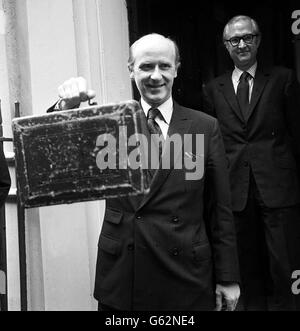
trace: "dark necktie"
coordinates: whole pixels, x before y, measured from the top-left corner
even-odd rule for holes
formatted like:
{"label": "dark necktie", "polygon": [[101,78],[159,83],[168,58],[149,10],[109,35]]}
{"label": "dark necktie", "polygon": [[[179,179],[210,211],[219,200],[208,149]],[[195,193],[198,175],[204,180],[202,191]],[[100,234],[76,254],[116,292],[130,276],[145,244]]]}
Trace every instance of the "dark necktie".
{"label": "dark necktie", "polygon": [[[154,161],[155,164],[159,163],[161,159],[162,155],[163,146],[164,138],[161,130],[155,119],[157,117],[164,121],[164,119],[159,109],[155,108],[151,108],[148,113],[147,119],[147,123],[149,131],[151,135],[159,135],[160,139],[158,140],[157,141],[157,136],[152,136],[151,140],[156,145],[151,147],[158,152],[159,153],[154,156],[158,156],[156,162]],[[156,169],[150,169],[150,173],[153,178],[154,172],[155,174]]]}
{"label": "dark necktie", "polygon": [[162,135],[162,132],[159,126],[155,120],[156,117],[161,118],[159,119],[164,120],[163,117],[160,112],[159,109],[155,108],[151,108],[148,113],[147,122],[149,130],[151,134],[157,134]]}
{"label": "dark necktie", "polygon": [[240,109],[245,120],[247,120],[248,116],[249,100],[249,80],[252,76],[247,72],[243,72],[241,76],[240,77],[239,83],[237,89],[237,98],[240,108]]}

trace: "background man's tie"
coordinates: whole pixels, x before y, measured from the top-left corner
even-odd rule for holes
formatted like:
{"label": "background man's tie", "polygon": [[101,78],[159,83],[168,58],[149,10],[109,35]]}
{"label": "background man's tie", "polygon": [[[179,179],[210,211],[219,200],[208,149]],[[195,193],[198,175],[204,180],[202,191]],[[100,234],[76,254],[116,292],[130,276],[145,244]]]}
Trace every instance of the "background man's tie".
{"label": "background man's tie", "polygon": [[237,89],[237,97],[240,108],[243,116],[246,121],[248,117],[249,99],[249,80],[251,77],[251,75],[247,72],[243,72],[241,76],[240,77],[239,83]]}
{"label": "background man's tie", "polygon": [[[151,135],[154,134],[158,134],[162,139],[164,138],[161,130],[160,127],[155,120],[156,116],[157,117],[164,121],[164,119],[159,109],[155,108],[151,108],[148,113],[147,120],[148,128]],[[160,162],[162,156],[163,144],[158,142],[156,138],[153,140],[154,136],[151,140],[155,142],[156,146],[151,147],[156,149],[158,154],[158,159]],[[150,173],[153,178],[154,172],[155,174],[156,169],[150,169]]]}

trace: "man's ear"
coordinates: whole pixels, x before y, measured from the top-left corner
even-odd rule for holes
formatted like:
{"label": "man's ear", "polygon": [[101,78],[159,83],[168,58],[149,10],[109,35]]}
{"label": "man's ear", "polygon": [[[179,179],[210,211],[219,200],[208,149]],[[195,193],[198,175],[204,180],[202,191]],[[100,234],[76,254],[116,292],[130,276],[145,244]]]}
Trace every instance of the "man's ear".
{"label": "man's ear", "polygon": [[261,41],[262,38],[260,34],[257,38],[257,49],[260,45]]}
{"label": "man's ear", "polygon": [[181,66],[181,63],[180,62],[176,64],[175,73],[175,77],[174,75],[175,79],[178,75],[178,72]]}
{"label": "man's ear", "polygon": [[128,68],[130,80],[131,78],[133,80],[134,79],[133,66],[130,64],[128,64]]}
{"label": "man's ear", "polygon": [[227,51],[229,52],[229,47],[228,42],[224,41],[223,40],[223,44]]}

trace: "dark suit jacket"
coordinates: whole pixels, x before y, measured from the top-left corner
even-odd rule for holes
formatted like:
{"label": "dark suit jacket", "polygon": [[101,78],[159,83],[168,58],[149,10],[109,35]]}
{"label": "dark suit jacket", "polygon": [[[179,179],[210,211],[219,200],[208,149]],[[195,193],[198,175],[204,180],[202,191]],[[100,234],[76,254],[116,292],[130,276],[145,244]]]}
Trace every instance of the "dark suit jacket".
{"label": "dark suit jacket", "polygon": [[204,89],[204,111],[218,119],[224,140],[229,166],[233,208],[234,211],[240,211],[245,208],[248,194],[250,166],[254,175],[259,190],[265,204],[271,208],[287,207],[299,203],[299,182],[297,178],[297,168],[296,161],[300,154],[300,90],[292,71],[283,67],[277,67],[263,70],[258,67],[254,83],[250,107],[247,120],[243,119],[239,108],[234,90],[230,72],[213,80]]}
{"label": "dark suit jacket", "polygon": [[[217,121],[208,115],[175,104],[168,134],[205,134],[204,157],[205,173],[202,179],[194,181],[185,180],[185,169],[158,170],[151,183],[150,193],[144,196],[113,199],[107,201],[107,206],[99,242],[95,289],[94,296],[103,304],[123,310],[210,310],[215,308],[215,283],[239,281],[235,233],[231,209],[227,167],[224,148]],[[215,217],[205,222],[203,215],[204,211],[204,188],[213,193]],[[142,132],[149,136],[145,116],[142,111]]]}
{"label": "dark suit jacket", "polygon": [[0,209],[4,204],[6,199],[9,192],[10,186],[11,186],[11,182],[8,168],[3,151],[3,148],[1,142],[0,144]]}

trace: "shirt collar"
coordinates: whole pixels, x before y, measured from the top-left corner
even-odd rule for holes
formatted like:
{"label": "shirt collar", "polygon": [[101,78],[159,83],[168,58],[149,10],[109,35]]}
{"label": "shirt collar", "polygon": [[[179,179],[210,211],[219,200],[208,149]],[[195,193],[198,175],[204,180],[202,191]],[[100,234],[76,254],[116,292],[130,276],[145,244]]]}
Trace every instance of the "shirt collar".
{"label": "shirt collar", "polygon": [[[173,111],[173,100],[171,96],[168,100],[158,107],[156,107],[161,113],[165,121],[168,125],[170,124]],[[141,100],[141,104],[146,117],[147,118],[148,113],[151,107],[142,97]]]}
{"label": "shirt collar", "polygon": [[[235,68],[233,71],[232,77],[234,81],[238,82],[242,73],[243,73],[243,71],[236,67]],[[246,71],[252,76],[250,77],[255,78],[257,67],[257,62]]]}

